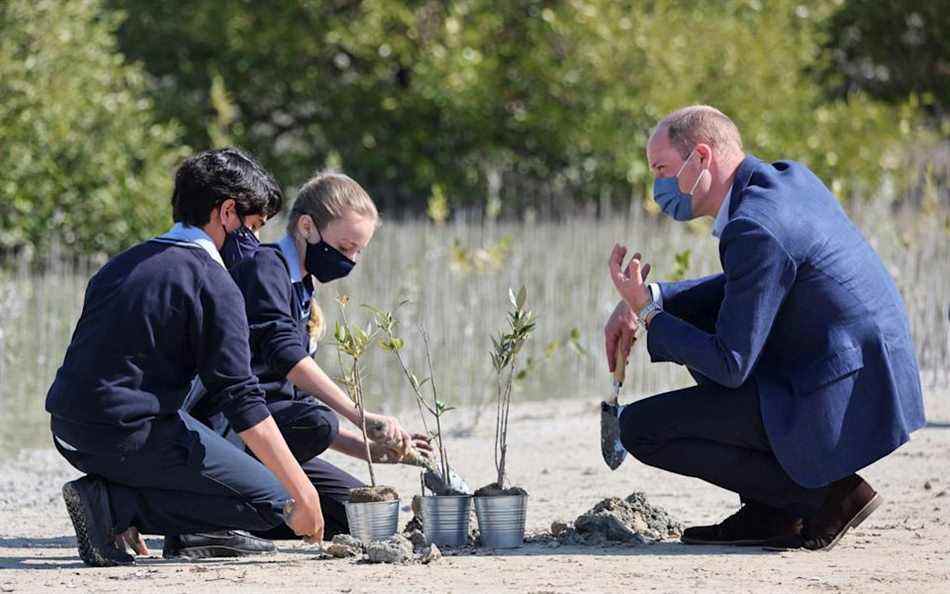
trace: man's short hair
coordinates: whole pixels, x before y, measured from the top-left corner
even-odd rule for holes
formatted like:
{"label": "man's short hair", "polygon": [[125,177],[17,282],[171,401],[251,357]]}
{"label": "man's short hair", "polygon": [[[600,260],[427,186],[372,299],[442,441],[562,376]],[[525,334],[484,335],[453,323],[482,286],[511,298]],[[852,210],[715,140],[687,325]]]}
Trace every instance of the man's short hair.
{"label": "man's short hair", "polygon": [[658,125],[656,131],[666,128],[671,144],[685,160],[697,144],[704,143],[720,151],[741,153],[743,148],[741,136],[737,127],[730,118],[717,109],[706,105],[694,105],[677,110],[666,116]]}
{"label": "man's short hair", "polygon": [[237,212],[241,217],[258,214],[270,218],[281,210],[283,203],[283,193],[273,176],[249,155],[237,148],[228,147],[203,151],[186,159],[176,172],[174,192],[171,199],[174,221],[193,226],[205,226],[210,220],[211,211],[229,198],[235,200]]}

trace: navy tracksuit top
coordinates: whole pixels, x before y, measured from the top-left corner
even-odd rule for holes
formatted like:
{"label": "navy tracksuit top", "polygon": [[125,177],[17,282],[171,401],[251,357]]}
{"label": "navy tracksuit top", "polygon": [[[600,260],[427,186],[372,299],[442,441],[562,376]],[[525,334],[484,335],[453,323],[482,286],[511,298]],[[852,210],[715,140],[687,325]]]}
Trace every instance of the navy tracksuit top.
{"label": "navy tracksuit top", "polygon": [[196,373],[208,391],[201,404],[204,411],[224,413],[236,431],[244,431],[270,416],[262,390],[250,367],[249,334],[243,297],[225,268],[203,249],[194,245],[166,243],[151,239],[115,256],[92,277],[87,287],[83,310],[62,364],[47,395],[46,410],[51,413],[53,434],[77,450],[93,453],[134,451],[146,444],[153,419],[178,414]]}
{"label": "navy tracksuit top", "polygon": [[309,302],[302,287],[295,287],[291,279],[290,264],[277,244],[263,244],[249,257],[231,267],[231,274],[245,299],[247,319],[249,323],[251,359],[252,370],[259,380],[268,400],[291,399],[296,397],[296,390],[286,376],[293,367],[303,359],[309,356],[308,312]]}

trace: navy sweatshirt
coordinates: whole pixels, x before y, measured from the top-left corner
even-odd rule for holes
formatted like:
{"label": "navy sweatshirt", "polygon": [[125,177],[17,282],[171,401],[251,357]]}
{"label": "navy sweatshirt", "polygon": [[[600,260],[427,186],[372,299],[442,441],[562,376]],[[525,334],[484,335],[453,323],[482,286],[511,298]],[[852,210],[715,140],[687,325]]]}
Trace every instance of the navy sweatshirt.
{"label": "navy sweatshirt", "polygon": [[142,447],[148,438],[153,419],[177,414],[196,373],[208,391],[201,406],[206,410],[223,412],[237,432],[248,429],[269,416],[263,393],[251,369],[243,297],[222,265],[198,245],[151,240],[133,247],[112,259],[92,277],[87,287],[83,310],[64,359],[45,401],[54,435],[71,447],[90,453],[133,451]]}
{"label": "navy sweatshirt", "polygon": [[308,319],[303,313],[309,306],[309,302],[303,303],[304,296],[292,284],[290,266],[277,244],[264,244],[251,256],[232,266],[231,275],[243,295],[250,332],[251,365],[253,373],[257,376],[268,400],[296,398],[296,389],[286,376],[295,365],[308,356],[309,336],[307,327]]}

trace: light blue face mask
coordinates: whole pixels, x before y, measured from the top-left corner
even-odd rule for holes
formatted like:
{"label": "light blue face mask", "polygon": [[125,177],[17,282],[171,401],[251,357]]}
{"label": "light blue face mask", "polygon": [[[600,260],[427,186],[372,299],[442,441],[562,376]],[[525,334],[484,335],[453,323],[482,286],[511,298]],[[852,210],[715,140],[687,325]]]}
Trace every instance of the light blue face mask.
{"label": "light blue face mask", "polygon": [[654,200],[658,203],[665,214],[678,221],[686,221],[694,218],[692,207],[692,195],[703,176],[709,169],[704,169],[697,178],[689,192],[682,192],[679,188],[678,177],[696,151],[692,151],[674,177],[659,178],[654,181],[653,192]]}

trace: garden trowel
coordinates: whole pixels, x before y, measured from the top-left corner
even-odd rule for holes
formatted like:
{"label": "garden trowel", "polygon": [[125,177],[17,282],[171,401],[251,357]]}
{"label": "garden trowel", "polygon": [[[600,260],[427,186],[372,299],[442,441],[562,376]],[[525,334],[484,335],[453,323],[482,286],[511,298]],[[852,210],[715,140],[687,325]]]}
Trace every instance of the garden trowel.
{"label": "garden trowel", "polygon": [[617,469],[625,458],[627,453],[620,440],[619,416],[622,409],[618,401],[625,375],[626,359],[624,358],[622,344],[618,340],[615,369],[613,375],[613,391],[611,396],[601,403],[601,441],[602,455],[605,462],[611,470]]}

